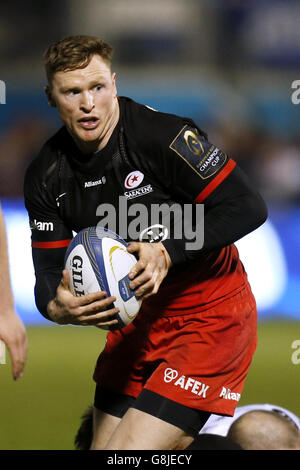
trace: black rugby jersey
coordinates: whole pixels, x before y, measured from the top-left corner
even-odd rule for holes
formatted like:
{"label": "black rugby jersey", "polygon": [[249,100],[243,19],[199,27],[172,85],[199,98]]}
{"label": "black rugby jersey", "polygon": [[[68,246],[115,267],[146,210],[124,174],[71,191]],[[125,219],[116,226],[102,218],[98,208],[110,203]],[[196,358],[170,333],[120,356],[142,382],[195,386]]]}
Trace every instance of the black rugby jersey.
{"label": "black rugby jersey", "polygon": [[[32,233],[32,246],[36,280],[35,292],[37,305],[42,314],[46,316],[47,303],[54,297],[63,269],[64,253],[74,233],[89,226],[103,225],[115,231],[128,241],[163,241],[174,265],[163,282],[155,300],[170,298],[170,305],[176,305],[176,298],[181,294],[185,305],[179,302],[180,308],[205,305],[226,297],[244,285],[245,275],[236,250],[232,243],[256,228],[266,220],[266,208],[262,199],[233,160],[207,140],[206,134],[190,119],[159,112],[124,97],[119,97],[120,118],[106,147],[93,154],[82,154],[64,126],[54,136],[47,141],[37,158],[31,163],[26,173],[24,189],[26,207],[28,211]],[[195,249],[195,244],[189,249],[187,243],[191,241],[191,234],[184,223],[196,230],[196,224],[203,224],[203,220],[197,219],[196,206],[204,202],[205,213],[204,222],[204,244]],[[177,207],[174,212],[170,211],[170,225],[153,223],[152,209],[162,207]]]}

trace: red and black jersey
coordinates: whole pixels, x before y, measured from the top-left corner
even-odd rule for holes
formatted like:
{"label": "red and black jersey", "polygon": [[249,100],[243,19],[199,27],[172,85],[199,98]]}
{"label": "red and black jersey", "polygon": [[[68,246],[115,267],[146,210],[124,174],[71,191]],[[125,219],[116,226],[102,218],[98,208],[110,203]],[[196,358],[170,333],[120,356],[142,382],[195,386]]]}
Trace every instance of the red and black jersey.
{"label": "red and black jersey", "polygon": [[[198,223],[195,214],[196,204],[204,203],[204,243],[196,249],[189,247],[190,239],[183,226],[180,237],[170,228],[166,239],[162,238],[163,242],[171,257],[173,266],[161,286],[159,292],[148,301],[172,312],[206,308],[239,291],[246,283],[246,276],[233,243],[263,223],[266,217],[266,208],[262,199],[233,160],[207,140],[206,134],[190,119],[159,112],[124,97],[119,98],[120,118],[107,145],[102,150],[87,155],[80,152],[64,126],[45,145],[38,156],[30,165],[26,174],[24,190],[26,207],[29,214],[32,237],[33,258],[36,276],[36,302],[41,313],[46,316],[46,304],[53,298],[63,270],[65,251],[74,233],[86,227],[112,223],[112,212],[114,225],[107,226],[127,240],[154,241],[160,240],[164,233],[154,233],[153,225],[164,228],[164,224],[153,224],[151,209],[165,204],[168,208],[174,207],[192,208],[189,221],[191,227]],[[132,225],[137,236],[132,237]]]}

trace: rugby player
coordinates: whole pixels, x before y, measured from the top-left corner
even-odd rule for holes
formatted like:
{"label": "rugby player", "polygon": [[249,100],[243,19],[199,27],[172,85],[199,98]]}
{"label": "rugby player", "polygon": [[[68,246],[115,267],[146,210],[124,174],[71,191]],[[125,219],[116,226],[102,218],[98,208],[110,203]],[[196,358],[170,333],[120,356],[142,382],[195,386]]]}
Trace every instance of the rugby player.
{"label": "rugby player", "polygon": [[[233,417],[229,417],[217,415],[211,415],[201,430],[197,438],[185,449],[194,450],[207,450],[211,449],[218,450],[223,450],[227,449],[236,450],[293,450],[300,449],[300,419],[292,412],[282,407],[269,404],[252,404],[237,407]],[[75,448],[78,450],[86,450],[90,449],[93,437],[93,407],[89,406],[82,415],[80,427],[78,429],[74,441]]]}
{"label": "rugby player", "polygon": [[27,353],[27,337],[25,327],[21,319],[17,314],[14,307],[14,302],[10,279],[7,242],[4,217],[0,203],[0,289],[1,293],[0,314],[0,338],[7,346],[11,357],[12,365],[12,372],[14,380],[16,380],[23,376]]}
{"label": "rugby player", "polygon": [[[267,219],[267,209],[263,200],[233,159],[209,142],[207,136],[191,119],[159,112],[117,94],[116,74],[111,71],[112,47],[96,38],[87,36],[71,36],[49,46],[45,54],[45,65],[48,81],[46,92],[49,104],[57,109],[64,126],[47,141],[27,170],[24,191],[32,232],[32,248],[36,279],[35,293],[37,306],[45,317],[59,324],[110,326],[105,348],[100,354],[95,369],[94,436],[92,449],[184,449],[191,443],[212,412],[232,416],[237,405],[256,345],[256,329],[257,315],[255,301],[234,242],[259,226]],[[74,298],[69,289],[69,278],[64,268],[64,254],[74,232],[99,223],[97,208],[104,203],[112,205],[119,216],[119,196],[126,197],[129,213],[133,203],[139,202],[149,215],[154,204],[205,205],[204,244],[196,249],[188,245],[189,235],[131,239],[128,234],[129,252],[137,254],[138,260],[131,273],[131,286],[143,301],[140,312],[133,322],[121,330],[114,329],[116,309],[110,306],[114,299],[101,292]],[[141,227],[140,233],[151,233],[151,220]]]}
{"label": "rugby player", "polygon": [[254,404],[237,407],[233,417],[218,416],[212,415],[201,430],[199,435],[207,433],[223,436],[227,436],[239,444],[244,450],[300,450],[300,419],[292,412],[280,406],[265,403],[263,404]]}
{"label": "rugby player", "polygon": [[[243,450],[240,446],[227,436],[222,436],[214,434],[199,434],[197,437],[185,450]],[[76,450],[90,450],[93,438],[93,406],[89,406],[82,415],[80,425],[76,433],[74,440],[74,446]]]}

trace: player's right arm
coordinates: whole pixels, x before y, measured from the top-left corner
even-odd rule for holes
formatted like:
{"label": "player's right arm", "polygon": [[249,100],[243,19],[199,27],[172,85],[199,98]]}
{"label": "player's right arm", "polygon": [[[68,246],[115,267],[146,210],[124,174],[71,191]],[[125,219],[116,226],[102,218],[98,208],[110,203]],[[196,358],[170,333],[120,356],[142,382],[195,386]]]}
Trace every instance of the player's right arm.
{"label": "player's right arm", "polygon": [[69,289],[69,280],[66,272],[62,273],[64,266],[64,258],[66,250],[72,238],[72,231],[61,219],[58,212],[56,200],[57,196],[55,184],[58,179],[55,174],[55,160],[52,155],[48,155],[47,165],[44,158],[37,158],[29,167],[26,173],[24,187],[25,206],[28,212],[32,234],[32,255],[36,278],[35,291],[35,299],[38,310],[45,318],[60,324],[66,324],[104,326],[109,326],[117,323],[111,317],[117,313],[118,309],[106,309],[116,299],[112,297],[107,298],[105,292],[98,292],[79,297],[74,296]]}
{"label": "player's right arm", "polygon": [[120,311],[116,308],[106,310],[116,299],[115,297],[107,297],[107,293],[104,291],[87,294],[83,296],[77,297],[72,294],[69,288],[69,275],[67,271],[63,269],[62,277],[56,291],[55,297],[47,303],[47,311],[49,319],[59,324],[69,324],[85,326],[109,326],[118,323],[117,320],[113,320],[110,318]]}

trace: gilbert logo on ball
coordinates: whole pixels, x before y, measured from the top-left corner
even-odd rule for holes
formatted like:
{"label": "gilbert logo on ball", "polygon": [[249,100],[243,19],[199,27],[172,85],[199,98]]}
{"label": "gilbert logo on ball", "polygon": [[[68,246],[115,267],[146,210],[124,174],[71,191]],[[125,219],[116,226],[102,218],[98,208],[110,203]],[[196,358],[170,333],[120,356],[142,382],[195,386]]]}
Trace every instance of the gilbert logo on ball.
{"label": "gilbert logo on ball", "polygon": [[121,237],[107,229],[102,228],[98,227],[89,227],[79,232],[69,245],[65,257],[65,267],[68,271],[70,276],[70,287],[71,291],[74,295],[79,296],[99,291],[106,291],[108,296],[115,296],[116,300],[110,308],[117,307],[120,311],[116,316],[118,323],[113,329],[119,329],[131,323],[138,313],[141,305],[141,301],[135,298],[134,291],[129,287],[130,280],[128,275],[132,267],[136,264],[137,260],[134,255],[127,252],[127,244]]}

